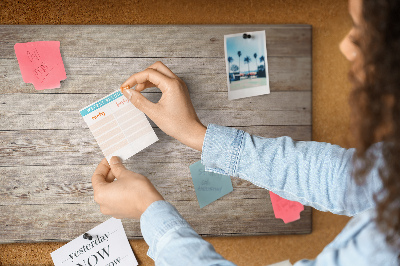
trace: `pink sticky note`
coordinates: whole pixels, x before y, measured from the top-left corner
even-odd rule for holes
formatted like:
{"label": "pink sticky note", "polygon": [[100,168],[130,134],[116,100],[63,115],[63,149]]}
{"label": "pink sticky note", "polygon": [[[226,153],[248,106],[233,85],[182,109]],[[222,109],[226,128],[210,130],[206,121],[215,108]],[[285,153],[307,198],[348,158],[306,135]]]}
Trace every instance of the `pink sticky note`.
{"label": "pink sticky note", "polygon": [[37,41],[39,42],[18,43],[14,44],[14,48],[20,68],[24,83],[32,83],[36,90],[51,89],[60,87],[60,81],[66,79],[66,73],[60,51],[60,41]]}
{"label": "pink sticky note", "polygon": [[270,196],[272,204],[274,210],[275,218],[279,218],[283,220],[285,224],[286,223],[292,222],[297,220],[300,219],[300,212],[304,210],[304,206],[301,203],[293,201],[287,200],[281,197],[270,191]]}

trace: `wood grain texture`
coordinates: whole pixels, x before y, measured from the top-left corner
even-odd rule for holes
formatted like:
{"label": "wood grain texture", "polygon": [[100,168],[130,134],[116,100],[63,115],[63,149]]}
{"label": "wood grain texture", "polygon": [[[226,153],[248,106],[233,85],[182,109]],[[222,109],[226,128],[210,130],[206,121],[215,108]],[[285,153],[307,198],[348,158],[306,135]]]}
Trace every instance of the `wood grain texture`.
{"label": "wood grain texture", "polygon": [[[202,88],[198,91],[206,90],[210,92],[227,92],[226,81],[225,63],[223,57],[219,58],[164,58],[160,57],[154,58],[71,58],[63,54],[63,59],[68,78],[62,82],[62,87],[57,91],[60,93],[103,93],[107,94],[111,88],[117,88],[132,74],[143,70],[156,61],[160,60],[174,70],[174,73],[184,80],[192,91]],[[280,57],[268,56],[270,84],[271,91],[310,91],[311,83],[311,56],[289,57],[278,56]],[[22,79],[19,68],[18,62],[13,58],[4,58],[0,56],[0,77],[2,81],[2,85],[0,88],[0,93],[38,93],[31,84],[25,84]],[[53,90],[46,90],[39,93],[54,93]],[[153,92],[158,89],[150,89]]]}
{"label": "wood grain texture", "polygon": [[[204,124],[212,123],[216,121],[221,125],[238,127],[239,126],[292,125],[311,125],[311,92],[307,91],[294,92],[278,92],[267,95],[243,99],[239,101],[226,101],[227,97],[227,92],[219,92],[207,93],[203,92],[192,93],[191,97],[193,104],[200,119]],[[107,94],[91,94],[82,96],[82,94],[38,94],[6,94],[2,95],[0,106],[1,115],[0,122],[3,126],[2,130],[47,129],[83,129],[87,127],[77,110],[79,110],[89,104],[105,96]],[[154,102],[161,97],[161,93],[143,93],[148,99]]]}
{"label": "wood grain texture", "polygon": [[9,26],[2,25],[0,31],[2,37],[0,43],[0,58],[14,58],[10,51],[16,42],[26,42],[40,40],[57,40],[62,43],[61,47],[63,57],[94,58],[126,57],[135,58],[163,58],[182,57],[195,58],[201,57],[208,58],[224,58],[224,35],[250,31],[266,30],[266,42],[268,56],[281,56],[285,57],[294,56],[311,56],[311,26],[307,25],[206,25],[199,26],[195,25],[168,26],[148,25],[139,26],[119,25],[105,25],[97,26],[75,25],[65,26],[39,25]]}
{"label": "wood grain texture", "polygon": [[[311,140],[311,27],[306,25],[277,25],[191,26],[0,26],[0,147],[0,233],[0,243],[21,242],[67,241],[107,219],[94,202],[90,179],[94,169],[103,156],[97,144],[80,115],[78,110],[115,90],[131,74],[142,70],[159,59],[187,83],[195,109],[204,124],[213,123],[240,128],[252,134],[267,137],[290,136],[297,140]],[[286,225],[281,220],[275,219],[267,191],[237,178],[232,179],[234,191],[228,195],[204,208],[199,209],[188,166],[200,159],[200,153],[184,146],[163,133],[152,123],[160,140],[125,162],[128,168],[148,176],[166,200],[172,203],[200,235],[242,235],[311,233],[311,208],[306,207],[300,220]],[[223,34],[266,29],[271,94],[232,101],[227,101],[227,94],[223,42]],[[59,40],[67,76],[60,89],[41,91],[36,91],[31,84],[23,83],[13,49],[15,43],[37,40]],[[129,239],[141,237],[138,221],[123,221]],[[155,87],[143,94],[154,102],[162,96]]]}

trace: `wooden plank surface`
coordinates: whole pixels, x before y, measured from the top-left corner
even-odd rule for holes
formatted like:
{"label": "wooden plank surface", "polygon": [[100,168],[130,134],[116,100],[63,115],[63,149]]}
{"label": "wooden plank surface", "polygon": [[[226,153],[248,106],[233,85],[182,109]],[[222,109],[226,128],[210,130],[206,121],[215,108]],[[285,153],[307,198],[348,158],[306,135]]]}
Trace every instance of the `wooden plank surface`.
{"label": "wooden plank surface", "polygon": [[[61,92],[70,93],[103,93],[108,94],[110,88],[126,80],[127,76],[140,71],[152,64],[157,60],[161,60],[171,68],[179,77],[185,81],[190,89],[196,88],[196,84],[201,84],[201,88],[210,92],[223,92],[227,93],[226,80],[225,63],[223,57],[219,58],[142,58],[69,58],[63,61],[68,75],[67,79],[62,82]],[[276,56],[268,56],[268,63],[270,82],[270,87],[275,91],[310,91],[311,81],[311,56],[288,57]],[[0,74],[2,81],[2,85],[0,88],[0,93],[23,93],[36,92],[30,84],[25,84],[21,77],[18,62],[13,58],[2,58],[0,55],[0,67],[3,71]],[[67,55],[62,50],[65,44],[61,43],[61,53],[65,59]],[[39,93],[55,93],[50,90],[46,90]],[[155,88],[148,91],[156,92]],[[107,78],[104,78],[107,72]]]}
{"label": "wooden plank surface", "polygon": [[[50,241],[68,241],[109,218],[101,214],[94,200],[90,179],[94,169],[103,156],[97,144],[80,115],[78,110],[117,89],[122,82],[133,73],[140,71],[160,59],[187,83],[194,106],[203,124],[213,123],[239,128],[252,134],[267,137],[290,136],[297,140],[311,140],[311,27],[307,25],[153,26],[122,26],[0,26],[0,243]],[[127,167],[147,176],[168,201],[172,203],[200,235],[232,235],[295,234],[311,232],[311,208],[306,207],[298,221],[286,225],[274,216],[268,192],[238,178],[232,178],[234,191],[202,209],[198,206],[188,166],[200,159],[200,153],[181,144],[164,133],[151,123],[160,140],[148,148],[126,161]],[[271,94],[232,101],[227,100],[227,91],[223,43],[223,35],[265,29],[270,79]],[[40,40],[59,40],[67,77],[60,89],[37,91],[31,85],[23,82],[13,48],[15,43]],[[128,238],[142,237],[138,221],[123,220]],[[155,87],[143,93],[152,101],[157,101],[161,95]]]}

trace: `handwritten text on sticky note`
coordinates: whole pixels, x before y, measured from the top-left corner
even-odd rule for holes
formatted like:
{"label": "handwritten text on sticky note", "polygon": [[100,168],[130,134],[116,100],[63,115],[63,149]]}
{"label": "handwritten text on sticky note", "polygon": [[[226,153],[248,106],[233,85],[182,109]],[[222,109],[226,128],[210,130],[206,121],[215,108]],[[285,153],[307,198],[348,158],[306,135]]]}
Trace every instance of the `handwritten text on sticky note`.
{"label": "handwritten text on sticky note", "polygon": [[228,176],[210,172],[206,172],[203,164],[199,161],[189,166],[192,177],[192,179],[197,197],[201,209],[205,206],[227,194],[233,191],[232,183],[230,177]]}
{"label": "handwritten text on sticky note", "polygon": [[47,89],[60,88],[60,81],[66,79],[66,73],[60,51],[60,41],[37,41],[39,42],[18,43],[14,44],[14,48],[20,68],[24,83],[32,83],[37,91]]}
{"label": "handwritten text on sticky note", "polygon": [[293,201],[287,200],[281,197],[270,191],[270,196],[275,216],[275,218],[281,219],[286,223],[292,222],[297,220],[300,219],[300,213],[304,210],[304,206],[301,203]]}

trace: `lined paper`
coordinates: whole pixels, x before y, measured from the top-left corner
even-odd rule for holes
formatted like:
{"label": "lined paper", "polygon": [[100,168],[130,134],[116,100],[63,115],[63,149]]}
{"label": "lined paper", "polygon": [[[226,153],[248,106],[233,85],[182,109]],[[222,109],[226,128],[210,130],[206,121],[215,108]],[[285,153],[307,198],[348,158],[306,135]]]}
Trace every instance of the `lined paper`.
{"label": "lined paper", "polygon": [[80,113],[87,124],[108,162],[112,156],[118,156],[123,160],[127,159],[138,152],[149,146],[159,139],[156,135],[144,113],[138,109],[118,90],[95,102],[80,110]]}

